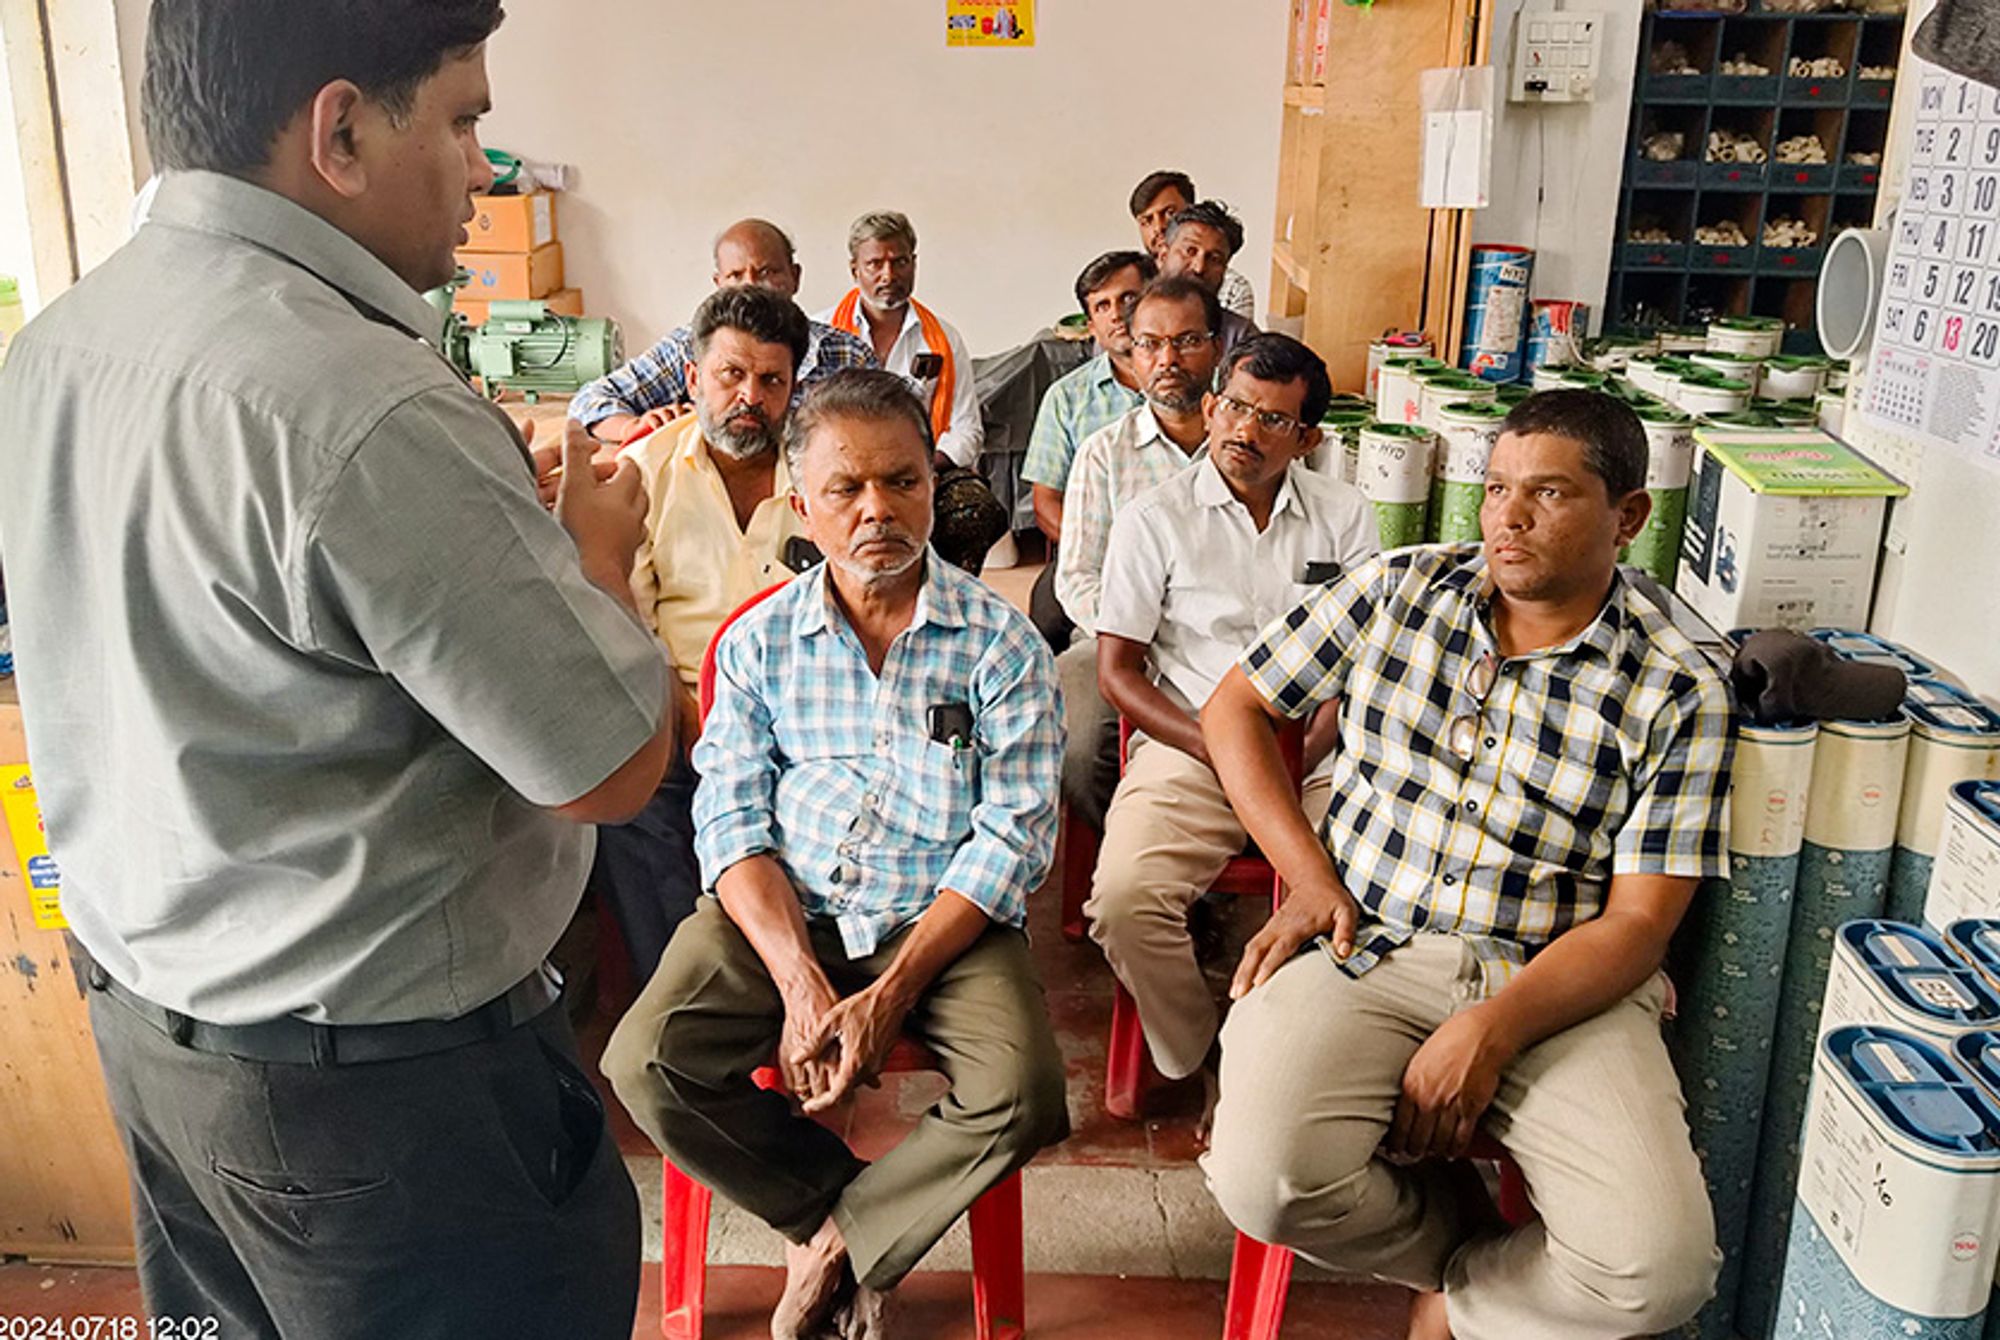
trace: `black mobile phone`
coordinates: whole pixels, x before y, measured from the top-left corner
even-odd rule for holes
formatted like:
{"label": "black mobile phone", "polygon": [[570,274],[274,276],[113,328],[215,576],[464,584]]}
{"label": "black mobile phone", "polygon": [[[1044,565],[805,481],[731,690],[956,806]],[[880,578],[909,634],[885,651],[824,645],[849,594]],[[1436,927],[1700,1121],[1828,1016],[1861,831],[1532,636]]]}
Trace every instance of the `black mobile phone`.
{"label": "black mobile phone", "polygon": [[938,377],[943,369],[943,358],[939,353],[927,351],[914,356],[911,367],[911,376],[918,380],[928,380]]}
{"label": "black mobile phone", "polygon": [[961,702],[945,702],[931,704],[927,710],[926,722],[930,740],[958,747],[971,744],[973,729],[973,716],[969,704]]}
{"label": "black mobile phone", "polygon": [[1334,560],[1306,560],[1300,579],[1301,584],[1320,585],[1331,583],[1339,577],[1342,571],[1341,563]]}

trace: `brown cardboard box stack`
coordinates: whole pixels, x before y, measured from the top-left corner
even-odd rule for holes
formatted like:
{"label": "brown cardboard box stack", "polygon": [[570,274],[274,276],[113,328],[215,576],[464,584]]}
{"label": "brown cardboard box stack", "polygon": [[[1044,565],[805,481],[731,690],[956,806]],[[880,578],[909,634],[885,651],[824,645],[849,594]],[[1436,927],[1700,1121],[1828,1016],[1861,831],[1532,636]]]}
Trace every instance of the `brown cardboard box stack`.
{"label": "brown cardboard box stack", "polygon": [[492,300],[542,299],[552,314],[583,316],[583,299],[580,290],[564,287],[563,256],[556,228],[556,196],[551,192],[537,191],[518,195],[474,196],[475,216],[467,225],[468,241],[457,252],[457,262],[471,277],[455,298],[454,308],[475,326],[485,323]]}

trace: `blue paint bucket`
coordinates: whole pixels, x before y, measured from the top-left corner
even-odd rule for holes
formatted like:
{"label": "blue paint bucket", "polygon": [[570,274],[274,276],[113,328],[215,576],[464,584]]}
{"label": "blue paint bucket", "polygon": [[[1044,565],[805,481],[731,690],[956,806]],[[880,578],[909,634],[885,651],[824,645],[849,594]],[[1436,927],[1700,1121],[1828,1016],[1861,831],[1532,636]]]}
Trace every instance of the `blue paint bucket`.
{"label": "blue paint bucket", "polygon": [[1523,354],[1529,285],[1534,253],[1530,248],[1500,245],[1472,247],[1468,285],[1465,333],[1459,360],[1461,367],[1487,381],[1508,382],[1520,380],[1525,368]]}

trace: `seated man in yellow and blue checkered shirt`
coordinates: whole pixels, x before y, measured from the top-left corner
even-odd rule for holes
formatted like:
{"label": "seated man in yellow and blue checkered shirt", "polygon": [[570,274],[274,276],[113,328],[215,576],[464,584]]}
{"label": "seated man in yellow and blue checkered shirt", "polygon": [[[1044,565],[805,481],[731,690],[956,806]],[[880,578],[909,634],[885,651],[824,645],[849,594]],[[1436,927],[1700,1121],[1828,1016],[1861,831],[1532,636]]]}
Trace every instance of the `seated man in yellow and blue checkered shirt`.
{"label": "seated man in yellow and blue checkered shirt", "polygon": [[[1699,880],[1725,873],[1723,810],[1731,742],[1726,686],[1700,653],[1616,567],[1616,555],[1647,518],[1645,435],[1629,407],[1591,391],[1535,395],[1510,413],[1488,465],[1480,545],[1399,550],[1362,565],[1269,626],[1219,686],[1202,716],[1207,749],[1238,813],[1291,890],[1283,906],[1247,947],[1231,988],[1238,1001],[1222,1035],[1221,1099],[1205,1170],[1219,1202],[1239,1229],[1332,1268],[1367,1273],[1420,1290],[1409,1333],[1420,1340],[1603,1340],[1669,1330],[1709,1298],[1719,1264],[1712,1215],[1659,1024],[1667,990],[1659,965]],[[1331,808],[1316,835],[1281,764],[1270,723],[1341,702]],[[1522,1168],[1539,1221],[1502,1233],[1455,1160],[1483,1124]]]}

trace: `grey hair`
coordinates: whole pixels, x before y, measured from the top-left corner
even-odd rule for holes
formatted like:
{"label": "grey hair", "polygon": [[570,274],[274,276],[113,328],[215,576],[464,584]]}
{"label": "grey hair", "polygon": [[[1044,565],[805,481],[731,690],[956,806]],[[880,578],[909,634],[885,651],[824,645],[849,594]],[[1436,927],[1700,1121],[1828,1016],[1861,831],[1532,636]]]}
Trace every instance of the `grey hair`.
{"label": "grey hair", "polygon": [[916,428],[924,444],[924,458],[928,467],[934,446],[929,413],[901,376],[879,369],[856,368],[840,370],[815,382],[787,418],[784,447],[787,468],[796,488],[800,486],[807,447],[814,433],[828,421],[834,419],[858,419],[874,422],[906,421]]}
{"label": "grey hair", "polygon": [[848,236],[848,248],[851,259],[863,245],[872,241],[902,241],[913,255],[917,248],[917,236],[907,215],[896,211],[872,211],[857,218],[851,226]]}

